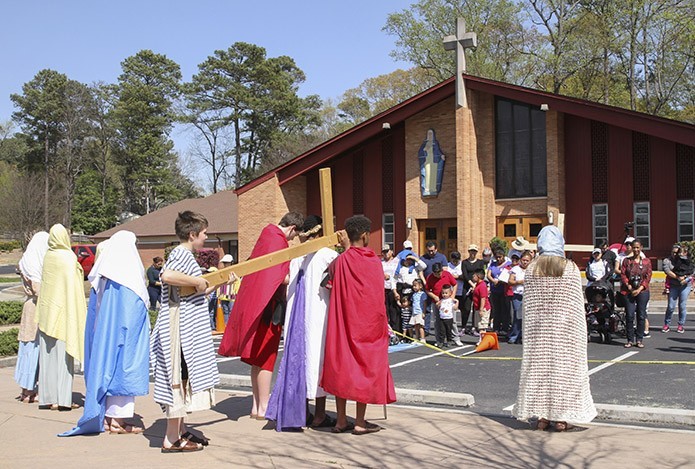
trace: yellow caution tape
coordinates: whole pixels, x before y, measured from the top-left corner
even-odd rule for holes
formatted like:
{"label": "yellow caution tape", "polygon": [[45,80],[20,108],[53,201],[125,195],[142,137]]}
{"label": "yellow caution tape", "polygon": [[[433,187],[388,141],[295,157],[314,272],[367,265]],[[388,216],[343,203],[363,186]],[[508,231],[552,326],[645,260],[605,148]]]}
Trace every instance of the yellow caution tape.
{"label": "yellow caution tape", "polygon": [[[651,365],[680,365],[695,366],[695,361],[669,361],[647,360],[643,361],[633,360],[616,361],[614,360],[588,359],[587,363],[601,363],[628,364]],[[465,360],[478,360],[501,361],[520,361],[522,357],[494,357],[475,355],[460,356],[427,343],[420,343],[420,344],[449,356],[453,358]],[[391,331],[398,336],[418,342],[403,334],[396,331]]]}

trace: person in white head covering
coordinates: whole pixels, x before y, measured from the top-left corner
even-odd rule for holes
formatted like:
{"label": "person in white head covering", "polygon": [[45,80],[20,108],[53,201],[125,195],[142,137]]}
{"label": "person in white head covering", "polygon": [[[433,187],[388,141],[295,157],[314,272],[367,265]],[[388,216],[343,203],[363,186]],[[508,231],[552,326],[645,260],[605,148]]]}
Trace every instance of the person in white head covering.
{"label": "person in white head covering", "polygon": [[537,429],[546,430],[554,423],[555,432],[576,429],[572,424],[591,422],[597,413],[590,391],[587,358],[587,331],[580,273],[575,263],[564,258],[564,238],[556,226],[545,226],[539,234],[538,243],[539,256],[527,267],[524,282],[523,315],[523,354],[518,395],[512,414],[520,420],[537,419]]}
{"label": "person in white head covering", "polygon": [[23,308],[18,336],[19,346],[14,378],[17,383],[22,389],[21,394],[16,398],[25,403],[31,403],[35,402],[37,394],[36,388],[38,377],[39,343],[38,338],[38,326],[35,320],[36,305],[40,288],[44,257],[48,249],[48,242],[49,234],[43,230],[33,236],[25,251],[19,263],[19,269],[26,298]]}
{"label": "person in white head covering", "polygon": [[143,432],[142,428],[125,422],[134,415],[134,396],[147,395],[149,386],[149,319],[147,307],[149,296],[145,280],[145,272],[135,244],[135,235],[128,231],[118,231],[108,240],[98,245],[96,261],[89,275],[89,280],[92,286],[85,331],[85,358],[84,362],[86,390],[84,412],[76,427],[60,436],[69,436],[106,431],[118,434]]}

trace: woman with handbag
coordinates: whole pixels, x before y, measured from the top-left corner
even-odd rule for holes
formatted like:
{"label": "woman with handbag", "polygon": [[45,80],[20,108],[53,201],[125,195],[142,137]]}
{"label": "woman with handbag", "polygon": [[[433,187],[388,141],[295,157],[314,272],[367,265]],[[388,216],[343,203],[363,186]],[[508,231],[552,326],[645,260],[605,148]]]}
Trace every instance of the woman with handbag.
{"label": "woman with handbag", "polygon": [[[649,289],[652,273],[651,261],[641,257],[642,243],[635,239],[632,243],[632,255],[624,260],[621,267],[621,293],[625,299],[627,338],[626,348],[631,348],[633,344],[640,348],[644,347],[643,343],[646,315],[646,310],[650,295]],[[636,320],[636,331],[635,328],[635,318]]]}

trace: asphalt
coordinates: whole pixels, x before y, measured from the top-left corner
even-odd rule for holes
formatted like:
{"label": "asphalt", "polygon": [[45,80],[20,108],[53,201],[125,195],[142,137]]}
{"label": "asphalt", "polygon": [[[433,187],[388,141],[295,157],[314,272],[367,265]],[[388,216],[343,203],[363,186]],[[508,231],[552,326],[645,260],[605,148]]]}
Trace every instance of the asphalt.
{"label": "asphalt", "polygon": [[[459,410],[413,408],[389,405],[386,419],[381,406],[369,406],[367,418],[385,428],[381,432],[365,436],[310,430],[299,433],[277,433],[271,423],[248,419],[251,397],[245,392],[217,392],[218,404],[211,410],[191,414],[186,420],[194,433],[203,433],[211,442],[203,451],[187,454],[162,454],[160,450],[165,424],[160,408],[148,397],[136,398],[136,420],[146,428],[143,435],[101,435],[58,438],[57,434],[72,427],[81,415],[81,409],[68,412],[39,410],[35,404],[22,404],[13,399],[18,391],[12,379],[12,369],[0,369],[0,430],[6,436],[1,465],[5,468],[70,467],[74,468],[117,467],[141,468],[176,467],[216,468],[225,463],[238,467],[271,468],[398,467],[402,466],[487,468],[492,467],[535,468],[541,467],[628,468],[638,464],[643,467],[692,467],[694,431],[597,424],[587,425],[585,431],[566,433],[533,431],[528,424],[508,418],[486,417]],[[78,402],[84,391],[83,378],[76,376],[74,385],[75,397]],[[348,405],[348,413],[354,413],[354,406]],[[333,412],[333,403],[329,401],[329,411]]]}

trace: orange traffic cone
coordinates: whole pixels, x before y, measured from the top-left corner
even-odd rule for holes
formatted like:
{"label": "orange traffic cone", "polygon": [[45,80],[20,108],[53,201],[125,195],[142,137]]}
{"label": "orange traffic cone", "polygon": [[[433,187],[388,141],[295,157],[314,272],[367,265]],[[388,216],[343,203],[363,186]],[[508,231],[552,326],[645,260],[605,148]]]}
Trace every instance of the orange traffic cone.
{"label": "orange traffic cone", "polygon": [[483,332],[481,336],[480,340],[476,347],[475,351],[476,353],[491,349],[494,350],[499,350],[499,343],[497,334],[494,332]]}
{"label": "orange traffic cone", "polygon": [[223,309],[221,305],[221,302],[218,298],[216,305],[216,316],[215,320],[216,324],[216,328],[213,333],[214,335],[223,334],[225,330],[224,313]]}

